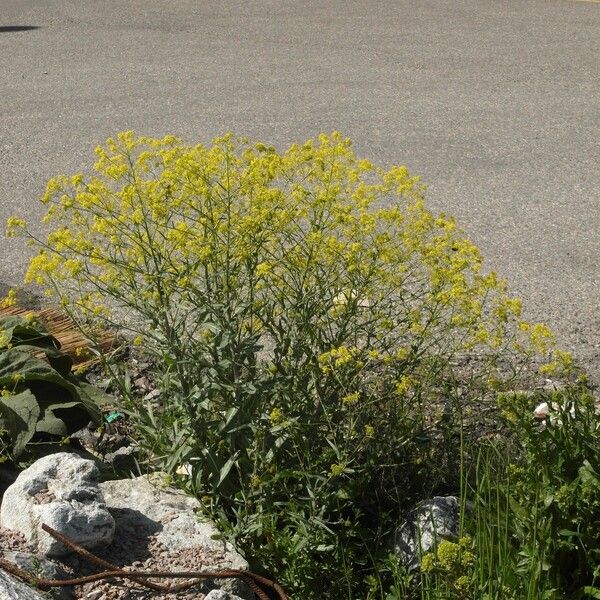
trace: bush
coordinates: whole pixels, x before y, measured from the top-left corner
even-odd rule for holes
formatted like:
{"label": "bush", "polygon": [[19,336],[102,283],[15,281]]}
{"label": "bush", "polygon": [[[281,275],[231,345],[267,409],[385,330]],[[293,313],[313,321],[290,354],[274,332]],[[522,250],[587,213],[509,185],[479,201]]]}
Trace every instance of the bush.
{"label": "bush", "polygon": [[[162,391],[160,405],[133,400],[122,378],[126,406],[138,429],[141,443],[172,472],[184,461],[193,464],[190,486],[248,554],[277,575],[296,597],[321,598],[323,578],[332,584],[331,598],[359,590],[371,563],[364,546],[376,553],[399,511],[414,498],[445,484],[451,450],[442,446],[456,426],[451,416],[493,398],[486,389],[512,389],[534,359],[544,358],[546,372],[570,368],[570,357],[556,350],[547,327],[520,322],[521,303],[506,294],[504,281],[481,272],[482,256],[447,217],[425,209],[422,184],[402,166],[385,171],[354,155],[350,142],[334,132],[281,152],[226,135],[210,146],[187,146],[170,135],[161,140],[136,138],[130,131],[96,149],[95,176],[58,177],[50,181],[42,201],[49,206],[46,220],[56,225],[45,242],[28,232],[40,253],[33,259],[26,279],[48,286],[79,323],[109,323],[129,332],[134,344],[153,357]],[[14,217],[9,223],[9,234],[26,231],[24,221]]]}

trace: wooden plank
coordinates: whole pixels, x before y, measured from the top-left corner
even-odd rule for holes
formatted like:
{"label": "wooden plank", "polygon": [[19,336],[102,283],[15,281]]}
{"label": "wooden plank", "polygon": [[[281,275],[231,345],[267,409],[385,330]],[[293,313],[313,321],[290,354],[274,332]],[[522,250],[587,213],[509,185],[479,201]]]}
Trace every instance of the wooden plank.
{"label": "wooden plank", "polygon": [[[90,366],[98,362],[96,358],[90,358],[90,352],[85,350],[90,348],[91,344],[90,340],[79,331],[71,319],[59,309],[49,308],[38,310],[25,309],[14,306],[10,307],[0,308],[0,316],[16,315],[24,317],[31,314],[44,325],[48,332],[56,338],[61,345],[61,350],[70,356],[73,360],[73,371]],[[114,335],[106,331],[101,333],[99,341],[100,350],[107,351],[116,346],[116,339]],[[44,354],[40,352],[39,357],[43,358]]]}

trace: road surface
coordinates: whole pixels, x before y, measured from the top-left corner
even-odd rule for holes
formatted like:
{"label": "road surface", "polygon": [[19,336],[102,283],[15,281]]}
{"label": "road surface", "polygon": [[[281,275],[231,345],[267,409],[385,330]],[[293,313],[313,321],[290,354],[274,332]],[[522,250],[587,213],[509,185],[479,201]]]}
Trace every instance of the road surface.
{"label": "road surface", "polygon": [[[92,164],[94,146],[124,128],[156,137],[172,132],[191,142],[204,141],[229,130],[282,147],[324,131],[340,130],[355,141],[356,152],[386,166],[402,162],[427,183],[430,208],[452,214],[484,252],[488,267],[508,278],[514,291],[524,299],[527,318],[546,321],[600,382],[600,3],[563,0],[239,0],[77,0],[0,0],[0,223],[12,214],[24,215],[35,225],[43,211],[38,200],[48,178],[57,173],[78,171]],[[21,283],[30,249],[13,240],[0,239],[0,284]]]}

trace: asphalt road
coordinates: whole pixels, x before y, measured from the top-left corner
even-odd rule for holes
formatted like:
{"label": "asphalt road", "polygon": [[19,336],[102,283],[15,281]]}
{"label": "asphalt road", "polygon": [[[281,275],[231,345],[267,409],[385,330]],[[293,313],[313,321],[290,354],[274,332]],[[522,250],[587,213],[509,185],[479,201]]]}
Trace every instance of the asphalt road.
{"label": "asphalt road", "polygon": [[[283,146],[335,128],[353,139],[358,153],[384,165],[403,163],[428,183],[430,208],[453,214],[484,253],[488,267],[508,278],[514,291],[524,299],[527,317],[551,324],[564,346],[572,350],[600,382],[600,2],[561,0],[242,0],[235,2],[224,0],[0,0],[0,223],[16,212],[35,223],[42,212],[38,199],[50,175],[78,171],[92,164],[95,145],[124,128],[156,137],[173,132],[190,142],[205,141],[228,130]],[[29,251],[23,244],[0,238],[0,283],[21,283]]]}

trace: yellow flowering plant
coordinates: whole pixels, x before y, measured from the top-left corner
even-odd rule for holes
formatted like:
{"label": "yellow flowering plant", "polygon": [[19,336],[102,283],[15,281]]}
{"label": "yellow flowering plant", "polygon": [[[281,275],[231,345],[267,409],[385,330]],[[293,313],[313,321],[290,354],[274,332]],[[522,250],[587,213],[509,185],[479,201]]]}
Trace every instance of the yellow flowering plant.
{"label": "yellow flowering plant", "polygon": [[474,586],[474,570],[476,559],[473,549],[473,540],[467,535],[462,537],[456,542],[444,539],[439,542],[433,552],[425,553],[421,559],[420,569],[423,579],[424,593],[438,591],[443,587],[445,592],[438,597],[460,600],[469,600],[477,596]]}
{"label": "yellow flowering plant", "polygon": [[[557,352],[545,330],[521,322],[521,303],[507,294],[505,282],[483,271],[480,253],[448,216],[432,214],[425,206],[423,184],[400,165],[385,170],[355,156],[350,141],[335,132],[283,150],[225,135],[209,145],[188,145],[171,135],[158,140],[124,132],[97,149],[93,174],[52,178],[41,201],[49,208],[44,220],[52,229],[46,239],[34,233],[19,217],[8,223],[8,235],[26,234],[38,250],[27,271],[27,281],[46,286],[92,339],[94,327],[110,325],[129,333],[134,346],[153,357],[162,390],[160,409],[134,400],[123,382],[124,406],[138,428],[141,443],[170,470],[194,457],[193,490],[236,527],[234,533],[258,556],[282,530],[292,539],[300,521],[311,531],[304,549],[318,556],[325,537],[352,514],[359,520],[374,511],[398,509],[419,483],[414,471],[435,467],[438,458],[423,462],[423,442],[441,407],[460,385],[462,406],[480,398],[491,380],[497,388],[510,388],[534,358],[559,371],[571,359]],[[291,497],[296,498],[296,518],[288,518],[280,506]],[[310,590],[290,581],[308,599]],[[345,528],[347,541],[358,529]]]}

